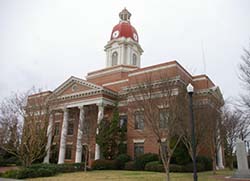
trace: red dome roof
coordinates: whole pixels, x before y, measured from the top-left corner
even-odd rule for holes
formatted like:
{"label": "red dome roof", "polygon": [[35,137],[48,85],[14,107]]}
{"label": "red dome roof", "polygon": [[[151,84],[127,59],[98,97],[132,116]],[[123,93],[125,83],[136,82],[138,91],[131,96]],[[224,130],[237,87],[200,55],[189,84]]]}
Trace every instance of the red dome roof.
{"label": "red dome roof", "polygon": [[130,38],[137,42],[139,41],[139,39],[136,29],[128,22],[121,22],[115,26],[114,27],[112,31],[110,40],[117,39],[121,37]]}

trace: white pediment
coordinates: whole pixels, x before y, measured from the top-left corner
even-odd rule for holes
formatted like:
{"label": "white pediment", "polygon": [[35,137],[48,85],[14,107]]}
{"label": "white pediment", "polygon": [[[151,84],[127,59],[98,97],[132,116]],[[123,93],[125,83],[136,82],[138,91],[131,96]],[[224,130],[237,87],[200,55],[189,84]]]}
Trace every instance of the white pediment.
{"label": "white pediment", "polygon": [[79,93],[81,93],[93,91],[98,91],[103,90],[103,87],[97,85],[92,83],[88,82],[85,80],[72,76],[70,78],[63,83],[57,88],[53,91],[53,95],[57,97],[60,96],[69,95]]}

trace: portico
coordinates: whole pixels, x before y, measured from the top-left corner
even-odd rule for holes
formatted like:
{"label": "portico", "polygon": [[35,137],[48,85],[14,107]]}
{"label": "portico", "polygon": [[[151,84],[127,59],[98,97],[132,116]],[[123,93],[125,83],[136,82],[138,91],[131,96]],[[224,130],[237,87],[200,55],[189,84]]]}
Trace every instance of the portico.
{"label": "portico", "polygon": [[[58,156],[58,165],[67,162],[72,162],[79,163],[83,161],[82,154],[83,156],[83,145],[88,146],[92,153],[89,155],[93,158],[88,158],[91,160],[95,160],[100,158],[100,147],[95,141],[95,137],[98,132],[98,124],[103,120],[106,108],[110,109],[115,105],[116,95],[111,90],[106,90],[102,87],[74,77],[72,77],[64,83],[58,88],[54,92],[50,97],[52,104],[51,111],[47,132],[47,136],[46,155],[44,159],[44,163],[49,163],[51,155],[51,147],[54,143],[59,145]],[[55,127],[55,123],[56,119],[61,119],[60,131],[58,135],[54,135]],[[56,112],[60,115],[61,113],[61,118],[56,118],[55,114]],[[72,90],[77,86],[80,91]],[[69,96],[71,97],[66,101],[68,102],[62,101]],[[68,150],[67,145],[72,145]],[[67,155],[70,155],[70,161],[69,159]],[[109,97],[106,97],[108,93]],[[94,129],[94,131],[90,131]]]}

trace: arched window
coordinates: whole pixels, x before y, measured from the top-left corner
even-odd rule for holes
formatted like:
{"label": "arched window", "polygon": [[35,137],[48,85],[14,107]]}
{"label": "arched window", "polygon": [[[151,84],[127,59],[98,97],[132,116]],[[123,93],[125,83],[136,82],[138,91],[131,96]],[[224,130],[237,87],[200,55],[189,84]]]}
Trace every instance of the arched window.
{"label": "arched window", "polygon": [[116,52],[115,51],[112,55],[112,66],[117,65],[118,61],[118,53]]}
{"label": "arched window", "polygon": [[136,54],[133,54],[132,60],[132,64],[136,66],[137,64],[137,58]]}

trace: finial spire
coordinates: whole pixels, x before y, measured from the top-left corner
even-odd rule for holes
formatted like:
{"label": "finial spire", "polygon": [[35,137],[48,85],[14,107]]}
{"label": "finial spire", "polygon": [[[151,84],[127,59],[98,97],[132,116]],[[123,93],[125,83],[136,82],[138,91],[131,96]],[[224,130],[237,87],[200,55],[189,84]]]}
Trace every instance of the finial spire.
{"label": "finial spire", "polygon": [[125,21],[130,22],[131,13],[125,8],[119,13],[120,21]]}

